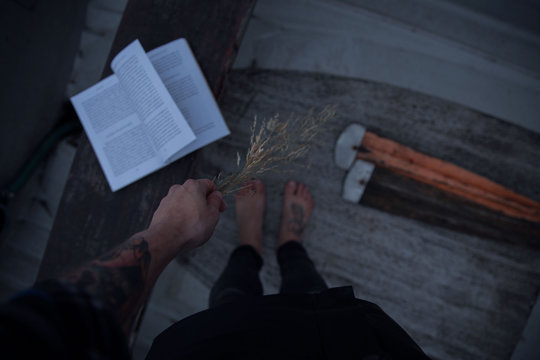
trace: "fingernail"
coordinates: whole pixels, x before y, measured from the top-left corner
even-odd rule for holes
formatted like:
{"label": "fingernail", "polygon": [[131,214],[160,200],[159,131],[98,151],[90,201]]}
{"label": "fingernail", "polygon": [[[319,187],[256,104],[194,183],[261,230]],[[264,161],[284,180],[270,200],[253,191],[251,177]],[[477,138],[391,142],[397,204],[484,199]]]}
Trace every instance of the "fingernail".
{"label": "fingernail", "polygon": [[295,181],[289,181],[288,186],[291,187],[295,187],[296,185]]}

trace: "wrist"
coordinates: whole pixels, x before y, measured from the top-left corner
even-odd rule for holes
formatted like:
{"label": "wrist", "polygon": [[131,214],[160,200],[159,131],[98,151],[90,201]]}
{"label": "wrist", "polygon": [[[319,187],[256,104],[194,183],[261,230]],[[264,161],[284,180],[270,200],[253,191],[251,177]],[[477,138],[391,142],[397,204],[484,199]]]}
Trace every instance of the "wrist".
{"label": "wrist", "polygon": [[187,242],[182,235],[171,230],[170,227],[163,224],[153,224],[141,233],[148,241],[151,252],[160,258],[164,258],[168,261],[172,260],[177,255],[181,252],[186,242]]}

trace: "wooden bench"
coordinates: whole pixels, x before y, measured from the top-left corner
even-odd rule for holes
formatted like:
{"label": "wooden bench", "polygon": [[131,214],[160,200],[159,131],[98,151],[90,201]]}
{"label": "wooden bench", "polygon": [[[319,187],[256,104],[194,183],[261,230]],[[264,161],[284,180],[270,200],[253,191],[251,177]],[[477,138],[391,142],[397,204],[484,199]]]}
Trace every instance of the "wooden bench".
{"label": "wooden bench", "polygon": [[[181,183],[191,176],[197,157],[196,152],[141,180],[115,193],[111,191],[87,137],[83,134],[57,214],[38,276],[38,280],[50,278],[92,259],[126,239],[132,234],[145,228],[149,223],[154,210],[171,185]],[[186,0],[181,1],[167,0],[155,0],[151,2],[142,0],[130,0],[127,6],[111,50],[103,76],[110,75],[110,61],[120,50],[138,37],[146,51],[181,37],[187,39],[216,98],[220,95],[226,75],[238,50],[239,43],[256,0],[242,0],[228,1],[224,0],[208,1]]]}

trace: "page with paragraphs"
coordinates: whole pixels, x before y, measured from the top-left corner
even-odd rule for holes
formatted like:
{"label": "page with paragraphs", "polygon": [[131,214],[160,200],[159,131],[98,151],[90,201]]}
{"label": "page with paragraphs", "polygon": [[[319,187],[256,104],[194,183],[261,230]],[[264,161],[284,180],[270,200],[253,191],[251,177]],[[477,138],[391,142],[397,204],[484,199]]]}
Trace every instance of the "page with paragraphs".
{"label": "page with paragraphs", "polygon": [[176,160],[218,139],[231,134],[225,122],[213,95],[195,58],[186,40],[178,39],[157,48],[148,53],[149,58],[175,103],[197,136],[196,140],[172,156],[172,160]]}
{"label": "page with paragraphs", "polygon": [[143,49],[139,41],[135,40],[118,54],[111,63],[111,67],[118,78],[120,84],[131,100],[135,111],[138,115],[156,151],[162,158],[165,163],[171,162],[173,156],[186,146],[194,141],[196,137],[188,123],[176,105]]}
{"label": "page with paragraphs", "polygon": [[144,128],[144,125],[134,109],[131,101],[126,93],[120,85],[116,75],[111,75],[88,89],[72,97],[71,101],[79,117],[111,188],[115,191],[128,185],[163,166],[163,161],[156,151]]}

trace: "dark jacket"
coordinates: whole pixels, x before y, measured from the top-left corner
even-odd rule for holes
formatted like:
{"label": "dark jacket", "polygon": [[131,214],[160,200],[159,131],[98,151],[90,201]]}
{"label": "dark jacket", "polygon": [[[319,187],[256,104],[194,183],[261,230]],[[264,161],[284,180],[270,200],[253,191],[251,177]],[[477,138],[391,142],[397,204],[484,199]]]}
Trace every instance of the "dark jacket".
{"label": "dark jacket", "polygon": [[[352,287],[328,289],[320,294],[279,295],[249,298],[244,301],[226,304],[195,314],[171,326],[156,338],[147,359],[428,359],[403,329],[388,316],[375,304],[354,298]],[[92,297],[69,284],[52,281],[37,286],[20,294],[0,308],[0,333],[2,358],[107,359],[130,359],[126,340],[111,313]]]}

